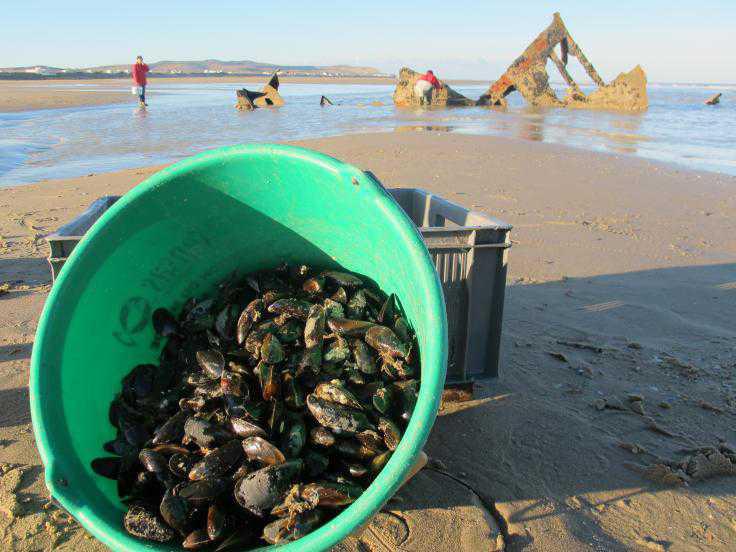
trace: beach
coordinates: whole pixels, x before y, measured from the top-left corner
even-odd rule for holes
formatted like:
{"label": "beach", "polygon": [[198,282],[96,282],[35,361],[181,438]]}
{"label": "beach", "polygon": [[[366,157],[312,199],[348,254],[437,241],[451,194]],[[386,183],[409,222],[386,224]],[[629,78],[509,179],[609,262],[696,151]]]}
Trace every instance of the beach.
{"label": "beach", "polygon": [[[619,154],[605,154],[516,139],[425,131],[358,134],[298,142],[373,172],[386,187],[418,187],[513,224],[503,331],[500,379],[477,380],[473,401],[444,403],[425,449],[431,460],[373,520],[363,533],[335,547],[340,550],[509,550],[513,551],[642,550],[731,550],[736,539],[736,477],[710,476],[697,449],[736,443],[736,357],[733,346],[736,335],[736,177],[713,172],[700,172]],[[31,428],[27,389],[30,354],[38,318],[51,285],[44,236],[78,215],[98,196],[124,193],[161,167],[149,167],[6,187],[0,196],[0,284],[8,284],[0,294],[0,473],[0,532],[4,549],[24,551],[55,549],[83,552],[105,549],[49,502]],[[697,465],[685,484],[650,467],[683,458],[690,453]]]}

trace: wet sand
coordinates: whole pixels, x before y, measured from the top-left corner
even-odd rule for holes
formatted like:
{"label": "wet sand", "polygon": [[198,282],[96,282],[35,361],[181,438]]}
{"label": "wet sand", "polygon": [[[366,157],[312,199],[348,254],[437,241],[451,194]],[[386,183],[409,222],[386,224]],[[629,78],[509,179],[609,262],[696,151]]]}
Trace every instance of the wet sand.
{"label": "wet sand", "polygon": [[[597,154],[537,143],[427,132],[348,136],[303,143],[374,172],[387,187],[422,187],[513,224],[500,379],[478,381],[475,401],[444,405],[427,445],[431,463],[410,482],[359,537],[340,545],[339,550],[498,550],[501,545],[512,551],[643,550],[731,550],[736,539],[736,476],[704,477],[707,459],[682,450],[736,443],[736,356],[734,352],[736,299],[736,178],[710,173],[697,173],[632,158]],[[99,195],[125,192],[156,170],[150,168],[7,188],[0,198],[0,284],[8,281],[10,290],[0,296],[0,473],[0,530],[4,549],[27,551],[55,548],[85,552],[104,549],[49,504],[30,425],[27,385],[30,352],[37,321],[50,285],[42,236],[74,217]],[[685,458],[690,454],[694,468],[668,480],[687,484],[663,485],[647,467]]]}

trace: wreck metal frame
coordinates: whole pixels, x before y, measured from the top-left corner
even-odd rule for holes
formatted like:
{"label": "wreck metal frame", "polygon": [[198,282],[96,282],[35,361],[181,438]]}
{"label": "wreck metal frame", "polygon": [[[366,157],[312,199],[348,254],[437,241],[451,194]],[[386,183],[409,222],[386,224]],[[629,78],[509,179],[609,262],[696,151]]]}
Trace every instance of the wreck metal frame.
{"label": "wreck metal frame", "polygon": [[[549,77],[546,70],[547,59],[551,59],[565,81],[577,94],[582,95],[577,84],[567,70],[568,54],[576,57],[588,75],[600,88],[606,84],[569,33],[559,13],[554,13],[552,23],[540,33],[537,37],[511,65],[501,77],[490,86],[486,93],[479,98],[477,105],[505,105],[505,97],[513,91],[519,91],[530,105],[563,105],[549,85]],[[554,49],[559,43],[562,56],[558,56]]]}

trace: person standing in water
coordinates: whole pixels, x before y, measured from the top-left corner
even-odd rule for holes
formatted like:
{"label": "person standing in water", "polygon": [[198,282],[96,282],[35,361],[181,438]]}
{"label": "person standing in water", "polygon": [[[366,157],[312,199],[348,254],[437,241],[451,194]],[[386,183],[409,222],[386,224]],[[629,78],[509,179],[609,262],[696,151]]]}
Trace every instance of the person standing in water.
{"label": "person standing in water", "polygon": [[147,83],[147,78],[146,76],[149,71],[149,66],[143,62],[143,57],[139,55],[136,59],[136,63],[132,65],[131,73],[133,81],[136,86],[140,88],[139,101],[139,105],[142,107],[148,106],[145,100],[145,91]]}
{"label": "person standing in water", "polygon": [[433,89],[441,89],[441,84],[434,74],[432,70],[429,70],[417,80],[414,87],[414,92],[416,96],[418,96],[422,105],[427,104],[431,104],[432,92]]}

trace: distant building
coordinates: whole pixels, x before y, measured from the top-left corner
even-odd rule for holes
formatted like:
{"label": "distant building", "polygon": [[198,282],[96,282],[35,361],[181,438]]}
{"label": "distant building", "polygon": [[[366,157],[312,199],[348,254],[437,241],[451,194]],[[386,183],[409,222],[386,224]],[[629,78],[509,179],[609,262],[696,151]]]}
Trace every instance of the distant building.
{"label": "distant building", "polygon": [[36,66],[27,68],[22,72],[41,75],[52,75],[57,74],[58,71],[52,69],[48,67],[42,66]]}

